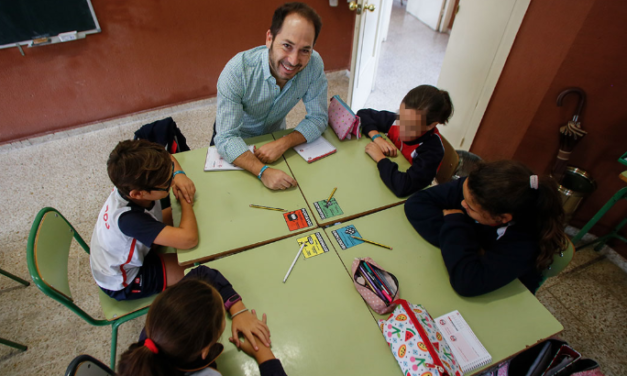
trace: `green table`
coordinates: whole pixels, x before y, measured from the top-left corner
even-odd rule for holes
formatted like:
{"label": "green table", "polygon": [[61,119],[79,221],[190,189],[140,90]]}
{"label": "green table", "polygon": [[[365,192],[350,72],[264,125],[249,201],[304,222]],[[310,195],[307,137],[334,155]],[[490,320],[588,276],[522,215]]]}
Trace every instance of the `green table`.
{"label": "green table", "polygon": [[[189,266],[196,262],[201,262],[283,238],[316,227],[307,204],[298,188],[293,188],[283,191],[273,191],[268,189],[254,176],[246,171],[204,171],[207,148],[175,154],[177,159],[188,176],[196,185],[196,194],[194,208],[199,230],[199,245],[192,250],[178,250],[178,260],[181,265]],[[290,211],[305,208],[313,226],[290,232],[282,212],[250,208],[248,204],[254,204],[282,208]],[[260,146],[274,140],[270,134],[245,140],[249,144]],[[174,225],[180,223],[180,205],[171,194]],[[289,168],[282,158],[270,166],[290,174]]]}
{"label": "green table", "polygon": [[[396,276],[400,285],[400,297],[414,304],[422,304],[434,318],[454,310],[459,311],[492,357],[493,364],[508,358],[541,341],[562,331],[563,327],[539,301],[517,280],[498,290],[478,297],[464,298],[455,293],[449,284],[448,275],[439,249],[429,244],[417,233],[406,219],[402,205],[324,229],[348,271],[355,258],[370,257],[382,267]],[[343,250],[330,232],[344,227],[353,224],[363,238],[394,247],[390,250],[365,243]],[[376,319],[386,318],[372,312]],[[350,279],[346,285],[353,287]]]}
{"label": "green table", "polygon": [[[400,370],[387,345],[365,304],[354,288],[345,269],[333,248],[329,246],[329,252],[306,259],[301,255],[285,284],[282,281],[300,247],[296,239],[320,232],[328,245],[329,241],[322,228],[210,262],[207,266],[219,270],[233,285],[248,308],[257,310],[259,317],[265,312],[268,316],[273,352],[282,362],[287,374],[303,376],[312,375],[400,375]],[[255,360],[240,352],[228,340],[231,326],[229,322],[221,340],[226,349],[217,361],[220,372],[225,375],[257,375],[258,369]]]}
{"label": "green table", "polygon": [[[284,157],[300,187],[318,224],[322,226],[350,219],[402,203],[405,199],[398,198],[387,188],[380,178],[376,164],[365,152],[365,146],[372,141],[367,137],[363,137],[359,140],[355,139],[340,141],[330,127],[322,135],[337,149],[336,153],[309,164],[292,149],[284,153]],[[334,196],[344,214],[323,219],[314,206],[314,202],[327,199],[335,187],[338,188]],[[400,154],[393,159],[399,166],[399,171],[406,171],[410,166],[409,162]],[[286,130],[273,133],[275,138],[279,138],[293,130]]]}

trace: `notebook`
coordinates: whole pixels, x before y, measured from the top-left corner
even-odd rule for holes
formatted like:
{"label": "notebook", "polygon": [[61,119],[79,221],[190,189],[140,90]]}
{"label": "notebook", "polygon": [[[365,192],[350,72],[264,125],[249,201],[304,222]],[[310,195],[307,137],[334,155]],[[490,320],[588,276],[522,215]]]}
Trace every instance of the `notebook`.
{"label": "notebook", "polygon": [[[230,163],[226,162],[218,152],[215,146],[208,147],[205,165],[204,167],[204,171],[213,171],[236,170],[242,170],[242,168],[236,166]],[[255,145],[249,145],[248,150],[254,153]]]}
{"label": "notebook", "polygon": [[309,163],[313,162],[336,152],[336,148],[328,141],[322,136],[310,143],[305,143],[298,145],[292,148],[304,159]]}
{"label": "notebook", "polygon": [[456,310],[435,319],[436,324],[447,343],[451,349],[454,357],[458,362],[463,372],[467,373],[492,363],[492,357],[481,343],[458,311]]}

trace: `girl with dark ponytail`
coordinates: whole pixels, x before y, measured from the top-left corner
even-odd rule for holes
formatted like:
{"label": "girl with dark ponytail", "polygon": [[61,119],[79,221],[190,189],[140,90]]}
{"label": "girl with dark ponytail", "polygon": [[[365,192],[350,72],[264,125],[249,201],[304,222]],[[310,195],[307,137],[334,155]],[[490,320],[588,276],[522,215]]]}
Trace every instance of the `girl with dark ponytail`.
{"label": "girl with dark ponytail", "polygon": [[[431,184],[439,168],[444,155],[444,147],[437,128],[437,124],[446,124],[453,112],[453,106],[448,92],[429,85],[421,85],[408,92],[401,102],[399,114],[387,111],[378,111],[371,109],[361,109],[357,114],[360,118],[363,133],[371,138],[373,142],[367,145],[365,151],[376,163],[382,180],[391,191],[398,197],[404,197]],[[386,157],[396,157],[399,151],[410,162],[411,166],[406,172],[398,172],[398,165]],[[385,133],[390,140],[386,141],[380,133]],[[397,119],[399,124],[394,125]]]}
{"label": "girl with dark ponytail", "polygon": [[560,197],[555,182],[548,177],[539,177],[523,164],[513,161],[506,160],[490,163],[483,163],[467,177],[422,191],[408,199],[405,205],[405,212],[410,222],[422,237],[440,249],[449,274],[451,286],[462,296],[476,296],[495,290],[518,278],[531,291],[535,293],[542,279],[541,273],[550,266],[554,255],[567,248],[568,240],[563,230],[564,213]]}
{"label": "girl with dark ponytail", "polygon": [[[153,302],[147,316],[145,328],[138,342],[131,345],[127,351],[122,354],[118,369],[120,376],[219,376],[215,360],[222,352],[224,347],[218,341],[225,329],[226,323],[226,311],[237,303],[228,306],[230,300],[241,303],[241,299],[228,282],[218,271],[200,265],[191,271],[183,280],[161,293]],[[283,376],[285,373],[279,360],[275,358],[269,346],[269,332],[267,327],[265,313],[262,320],[257,320],[255,311],[239,307],[229,311],[234,322],[245,314],[250,314],[259,323],[257,329],[251,329],[256,338],[256,345],[249,338],[241,342],[235,333],[229,340],[258,361],[261,376]]]}

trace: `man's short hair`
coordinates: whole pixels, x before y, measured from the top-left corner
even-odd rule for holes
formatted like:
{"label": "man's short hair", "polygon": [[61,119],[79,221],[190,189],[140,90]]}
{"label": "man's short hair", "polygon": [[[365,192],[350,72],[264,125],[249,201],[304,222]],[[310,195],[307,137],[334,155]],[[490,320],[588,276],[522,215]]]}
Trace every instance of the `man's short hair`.
{"label": "man's short hair", "polygon": [[300,2],[292,2],[290,3],[286,3],[275,10],[272,20],[270,31],[274,39],[280,32],[285,18],[289,15],[295,13],[309,21],[313,24],[315,30],[314,45],[322,28],[322,22],[320,17],[315,10],[308,5]]}
{"label": "man's short hair", "polygon": [[145,140],[127,140],[118,143],[118,144],[111,153],[107,162],[108,174],[112,182],[124,196],[128,196],[131,190],[142,190],[149,191],[157,187],[165,186],[170,179],[172,172],[172,161],[169,154],[162,145]]}

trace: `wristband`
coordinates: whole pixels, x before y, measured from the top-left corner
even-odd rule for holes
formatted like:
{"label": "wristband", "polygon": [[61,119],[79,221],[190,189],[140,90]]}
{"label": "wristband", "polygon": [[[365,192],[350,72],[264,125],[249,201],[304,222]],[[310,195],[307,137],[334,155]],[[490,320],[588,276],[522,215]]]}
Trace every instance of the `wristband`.
{"label": "wristband", "polygon": [[371,140],[373,141],[377,138],[382,137],[381,134],[374,134],[376,135],[372,136]]}
{"label": "wristband", "polygon": [[237,312],[232,315],[231,314],[231,319],[232,319],[236,316],[249,310],[250,309],[246,308],[242,310]]}
{"label": "wristband", "polygon": [[264,165],[257,176],[259,180],[261,180],[263,172],[269,167],[266,165]]}
{"label": "wristband", "polygon": [[227,299],[224,305],[226,310],[228,311],[235,303],[242,300],[241,296],[237,293],[233,295],[228,299]]}
{"label": "wristband", "polygon": [[174,178],[177,174],[181,174],[186,175],[186,173],[185,172],[181,170],[178,170],[174,172],[172,176]]}

